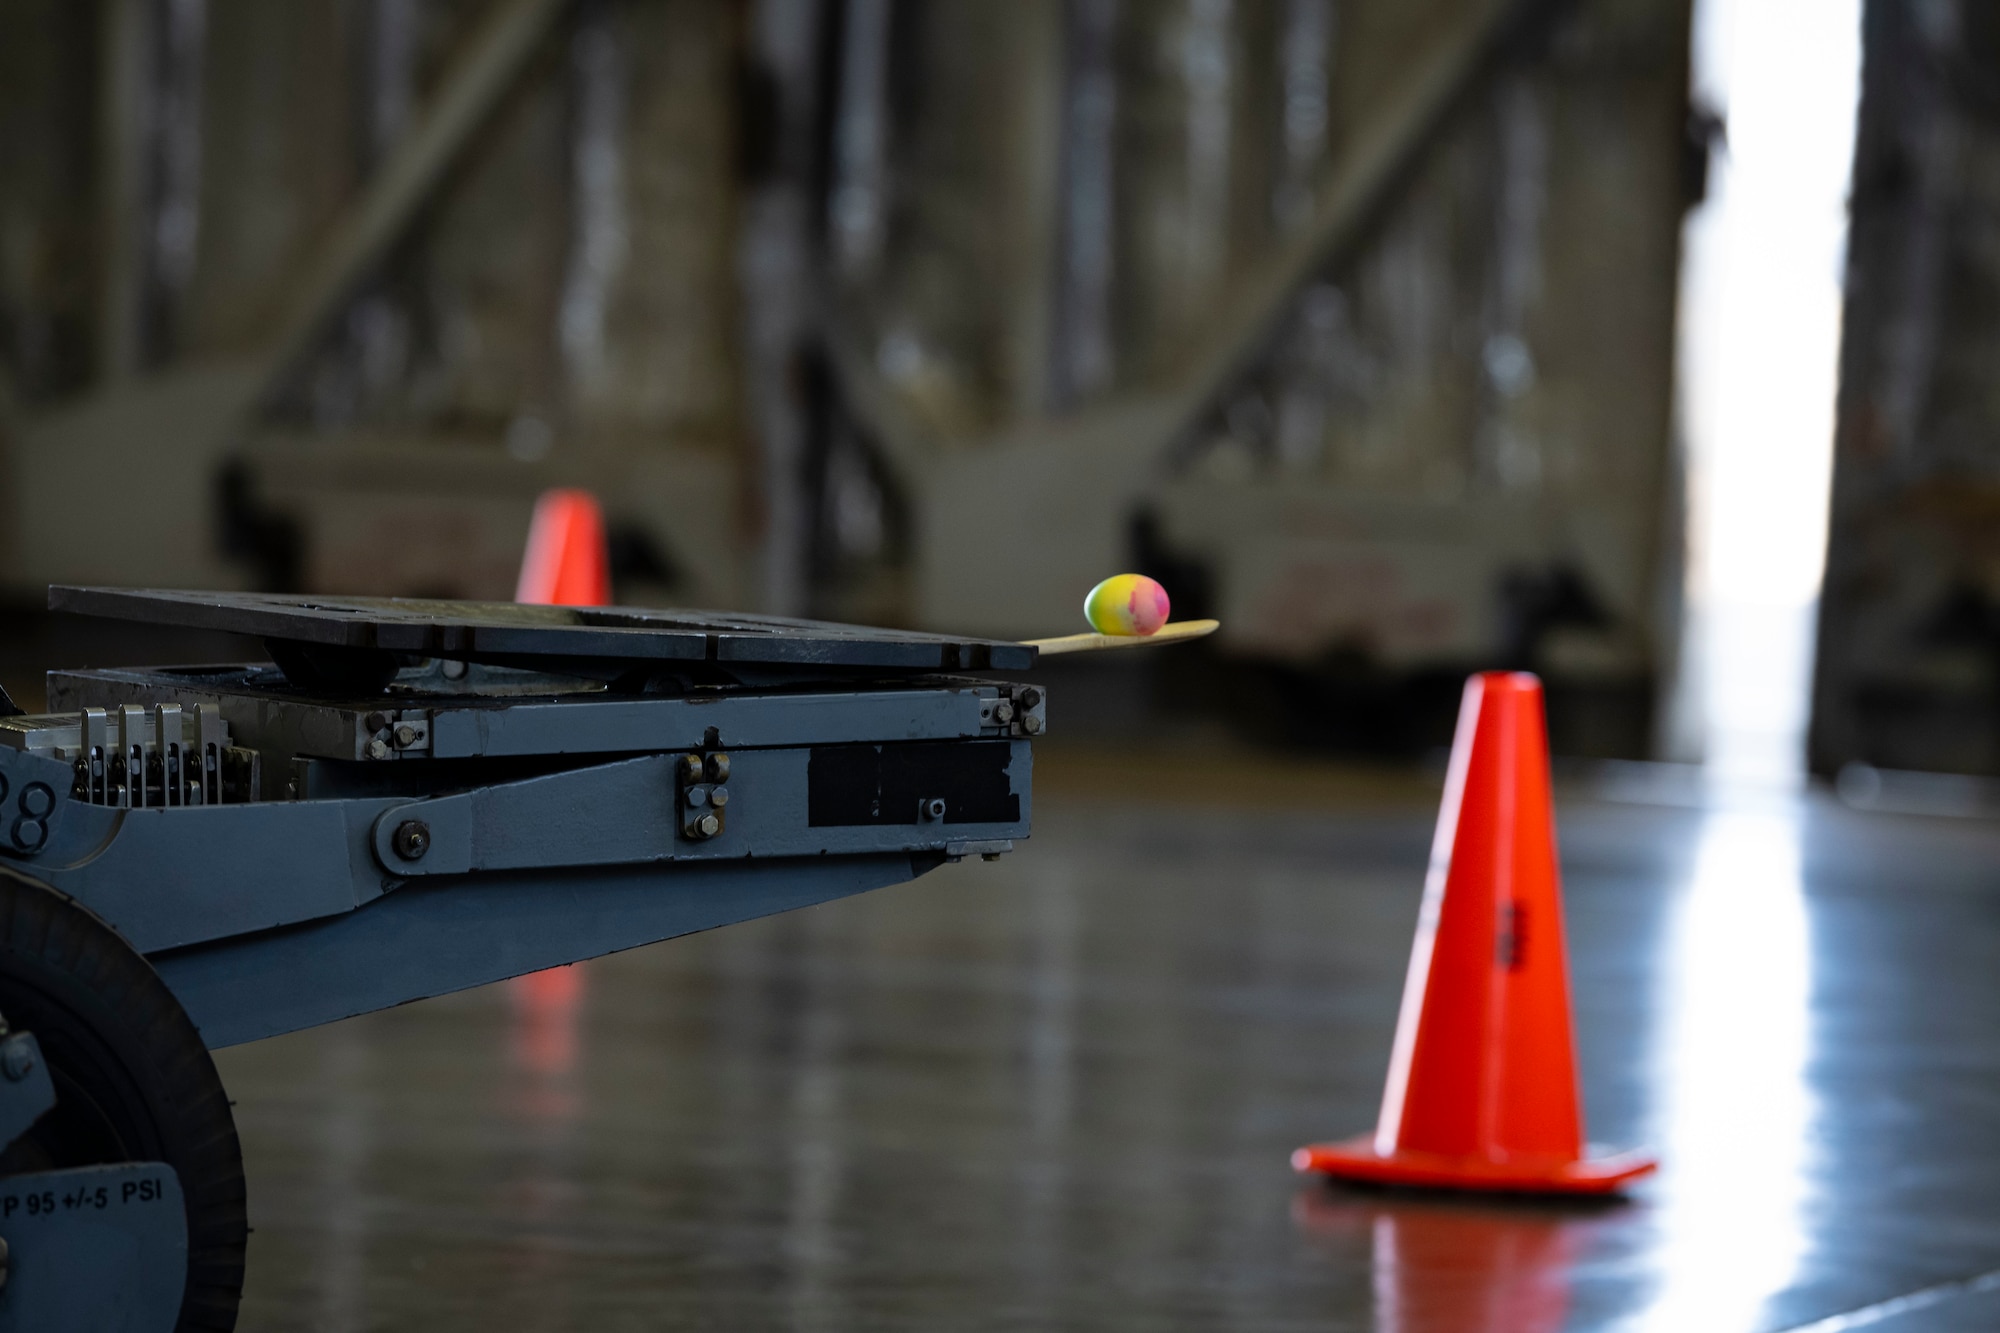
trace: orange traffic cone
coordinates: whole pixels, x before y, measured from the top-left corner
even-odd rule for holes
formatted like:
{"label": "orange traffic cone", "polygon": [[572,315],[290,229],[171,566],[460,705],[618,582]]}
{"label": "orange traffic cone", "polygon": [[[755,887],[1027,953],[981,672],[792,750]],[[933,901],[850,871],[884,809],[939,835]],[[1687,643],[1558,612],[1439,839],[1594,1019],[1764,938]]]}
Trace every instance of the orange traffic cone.
{"label": "orange traffic cone", "polygon": [[603,516],[597,501],[590,492],[578,489],[554,489],[544,492],[536,503],[515,597],[516,602],[576,606],[604,606],[611,601],[608,553]]}
{"label": "orange traffic cone", "polygon": [[1585,1158],[1581,1102],[1576,1073],[1541,685],[1527,673],[1491,672],[1471,677],[1465,688],[1378,1127],[1374,1135],[1298,1149],[1291,1159],[1296,1170],[1380,1183],[1536,1193],[1605,1194],[1654,1169],[1657,1161],[1643,1152]]}

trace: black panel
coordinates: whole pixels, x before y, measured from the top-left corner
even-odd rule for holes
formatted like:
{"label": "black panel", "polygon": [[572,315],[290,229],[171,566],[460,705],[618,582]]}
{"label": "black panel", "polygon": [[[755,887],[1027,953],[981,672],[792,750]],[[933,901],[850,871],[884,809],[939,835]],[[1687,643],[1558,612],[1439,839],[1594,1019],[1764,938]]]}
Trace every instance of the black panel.
{"label": "black panel", "polygon": [[811,827],[915,824],[920,822],[918,803],[939,797],[946,802],[943,824],[1019,822],[1021,799],[1013,792],[1009,774],[1011,744],[999,742],[918,742],[883,745],[854,745],[814,747],[808,762],[808,814]]}
{"label": "black panel", "polygon": [[567,607],[396,598],[307,596],[57,586],[50,587],[50,609],[126,620],[231,631],[302,644],[479,661],[549,658],[612,662],[702,661],[765,664],[803,675],[822,669],[907,671],[1022,670],[1034,663],[1037,650],[1024,644],[735,613],[663,609]]}

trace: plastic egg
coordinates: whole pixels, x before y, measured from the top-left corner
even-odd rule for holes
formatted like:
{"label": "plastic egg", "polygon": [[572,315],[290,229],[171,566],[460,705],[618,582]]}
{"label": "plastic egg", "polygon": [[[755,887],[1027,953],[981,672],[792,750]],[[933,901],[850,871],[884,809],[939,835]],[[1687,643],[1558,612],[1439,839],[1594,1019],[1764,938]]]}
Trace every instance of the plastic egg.
{"label": "plastic egg", "polygon": [[1083,609],[1088,622],[1098,633],[1121,636],[1148,636],[1158,631],[1169,619],[1170,603],[1165,589],[1152,578],[1135,574],[1121,574],[1100,582],[1087,595]]}

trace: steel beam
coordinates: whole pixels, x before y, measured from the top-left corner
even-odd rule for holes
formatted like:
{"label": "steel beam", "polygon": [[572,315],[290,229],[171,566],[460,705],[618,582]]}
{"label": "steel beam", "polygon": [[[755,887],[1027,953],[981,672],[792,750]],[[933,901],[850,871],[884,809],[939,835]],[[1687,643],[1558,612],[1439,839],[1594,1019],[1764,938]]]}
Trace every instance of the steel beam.
{"label": "steel beam", "polygon": [[435,192],[448,171],[528,67],[547,34],[568,5],[568,0],[502,0],[466,48],[419,121],[404,137],[375,176],[329,230],[326,241],[303,267],[300,280],[282,301],[274,332],[261,352],[258,396],[268,395],[338,311],[355,285],[378,266]]}
{"label": "steel beam", "polygon": [[[1563,0],[1491,0],[1443,37],[1315,191],[1316,206],[1305,224],[1245,277],[1230,284],[1227,300],[1202,324],[1209,332],[1166,382],[1131,391],[1068,418],[1061,429],[1066,438],[1117,440],[1120,455],[1155,459],[1196,427],[1204,415],[1253,369],[1281,326],[1300,287],[1357,250],[1449,123],[1452,112],[1479,86],[1510,44]],[[830,301],[822,300],[821,328],[847,404],[870,433],[891,473],[904,485],[918,483],[944,452],[945,442],[927,437],[914,415],[906,410]],[[1159,434],[1143,440],[1123,439],[1123,429],[1139,416],[1163,426]],[[1016,426],[1007,433],[1017,439],[1036,434]]]}

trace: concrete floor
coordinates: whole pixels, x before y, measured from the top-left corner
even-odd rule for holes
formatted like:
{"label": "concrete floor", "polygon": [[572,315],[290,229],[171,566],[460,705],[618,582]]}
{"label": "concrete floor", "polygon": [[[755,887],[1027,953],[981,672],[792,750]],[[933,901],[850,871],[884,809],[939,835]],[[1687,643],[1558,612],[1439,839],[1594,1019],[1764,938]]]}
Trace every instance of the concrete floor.
{"label": "concrete floor", "polygon": [[2000,824],[1853,813],[1821,799],[1741,798],[1719,808],[1623,803],[1572,790],[1560,806],[1580,1041],[1592,1137],[1659,1149],[1665,1170],[1621,1206],[1568,1207],[1346,1191],[1294,1178],[1291,1148],[1373,1124],[1434,810],[1424,784],[1316,774],[1293,766],[1088,763],[1054,754],[1043,764],[1034,841],[999,863],[950,866],[909,886],[221,1053],[246,1145],[254,1232],[243,1327],[250,1330],[1000,1329],[1739,1330],[2000,1328],[2000,1233]]}

